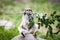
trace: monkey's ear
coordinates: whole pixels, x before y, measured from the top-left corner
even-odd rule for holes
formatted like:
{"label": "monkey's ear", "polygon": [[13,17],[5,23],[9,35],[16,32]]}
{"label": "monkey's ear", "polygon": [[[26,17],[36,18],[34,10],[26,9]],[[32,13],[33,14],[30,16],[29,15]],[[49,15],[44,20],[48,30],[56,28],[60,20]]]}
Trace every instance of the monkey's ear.
{"label": "monkey's ear", "polygon": [[27,12],[24,12],[24,16],[26,13]]}

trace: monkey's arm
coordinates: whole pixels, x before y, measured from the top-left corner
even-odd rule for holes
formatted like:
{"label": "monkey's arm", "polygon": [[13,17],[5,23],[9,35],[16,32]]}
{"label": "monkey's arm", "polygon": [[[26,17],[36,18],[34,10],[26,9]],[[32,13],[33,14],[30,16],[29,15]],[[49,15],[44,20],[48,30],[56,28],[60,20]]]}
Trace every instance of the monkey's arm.
{"label": "monkey's arm", "polygon": [[39,27],[38,29],[39,25],[37,24],[35,24],[33,30],[33,34],[35,34],[38,30],[39,32]]}
{"label": "monkey's arm", "polygon": [[21,28],[28,30],[28,29],[26,25],[23,24],[25,23],[22,23],[18,26]]}
{"label": "monkey's arm", "polygon": [[33,32],[34,35],[38,30],[39,29],[35,29]]}

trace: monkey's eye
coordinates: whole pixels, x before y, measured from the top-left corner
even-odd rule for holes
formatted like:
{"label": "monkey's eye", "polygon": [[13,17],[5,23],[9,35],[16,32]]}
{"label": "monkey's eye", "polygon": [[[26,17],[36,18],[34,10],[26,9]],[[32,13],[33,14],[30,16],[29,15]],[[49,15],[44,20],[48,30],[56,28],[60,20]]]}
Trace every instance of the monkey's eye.
{"label": "monkey's eye", "polygon": [[33,10],[29,9],[25,11],[30,11],[33,12],[31,11]]}
{"label": "monkey's eye", "polygon": [[28,10],[32,12],[32,10],[30,9]]}

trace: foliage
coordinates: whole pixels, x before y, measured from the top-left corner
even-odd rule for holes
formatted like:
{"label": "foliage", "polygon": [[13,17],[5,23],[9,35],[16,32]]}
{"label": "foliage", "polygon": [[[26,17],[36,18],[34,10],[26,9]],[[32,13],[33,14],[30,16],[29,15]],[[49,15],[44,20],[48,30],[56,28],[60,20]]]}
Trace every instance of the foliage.
{"label": "foliage", "polygon": [[34,19],[33,15],[29,15],[29,25],[28,23],[29,29],[33,27],[32,26],[34,25]]}
{"label": "foliage", "polygon": [[[53,34],[58,34],[60,31],[59,29],[58,32],[54,33],[52,31],[52,26],[50,25],[54,24],[55,21],[59,22],[56,27],[60,29],[60,24],[59,26],[60,22],[60,16],[57,17],[56,12],[55,10],[49,17],[45,15],[47,15],[48,14],[43,15],[41,19],[38,13],[38,18],[37,16],[39,23],[40,21],[43,27],[43,23],[47,29],[48,27],[48,30],[46,36],[46,37],[51,36],[49,37],[53,38]],[[47,19],[45,18],[48,17]]]}

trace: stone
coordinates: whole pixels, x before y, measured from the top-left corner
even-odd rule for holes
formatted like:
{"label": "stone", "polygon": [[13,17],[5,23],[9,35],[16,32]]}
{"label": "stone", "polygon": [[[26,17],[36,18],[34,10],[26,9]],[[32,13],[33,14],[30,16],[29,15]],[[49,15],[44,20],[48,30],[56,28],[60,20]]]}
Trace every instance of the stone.
{"label": "stone", "polygon": [[0,20],[0,27],[5,26],[3,27],[7,30],[12,28],[15,27],[12,21],[4,20]]}
{"label": "stone", "polygon": [[13,22],[9,21],[8,21],[5,26],[5,29],[9,29],[13,27]]}
{"label": "stone", "polygon": [[0,20],[0,26],[5,26],[5,25],[7,22],[7,20]]}
{"label": "stone", "polygon": [[28,35],[24,35],[26,36],[24,37],[20,35],[17,36],[11,39],[12,40],[46,40],[41,38],[36,38],[31,34],[26,34]]}

